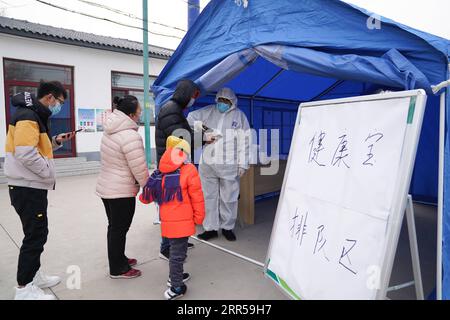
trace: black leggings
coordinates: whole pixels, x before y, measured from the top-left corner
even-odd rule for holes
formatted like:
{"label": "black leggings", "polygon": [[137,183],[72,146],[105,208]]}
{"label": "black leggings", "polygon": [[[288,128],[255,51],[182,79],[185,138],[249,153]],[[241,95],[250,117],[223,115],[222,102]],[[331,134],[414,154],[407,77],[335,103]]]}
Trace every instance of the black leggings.
{"label": "black leggings", "polygon": [[126,236],[132,222],[132,220],[135,212],[136,200],[133,196],[132,198],[106,199],[102,198],[105,208],[108,221],[108,231],[107,235],[108,255],[110,271],[111,275],[116,276],[128,272],[131,268],[128,263],[128,259],[125,254]]}

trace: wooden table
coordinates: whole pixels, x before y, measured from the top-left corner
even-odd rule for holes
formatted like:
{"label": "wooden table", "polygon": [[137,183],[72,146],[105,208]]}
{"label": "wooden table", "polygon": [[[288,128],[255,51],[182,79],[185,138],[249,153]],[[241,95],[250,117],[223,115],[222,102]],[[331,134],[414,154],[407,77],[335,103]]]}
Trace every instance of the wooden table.
{"label": "wooden table", "polygon": [[276,175],[261,175],[261,168],[269,168],[271,165],[251,165],[249,169],[241,179],[240,184],[240,196],[238,210],[238,215],[241,225],[245,224],[254,225],[255,209],[255,197],[261,195],[281,191],[285,170],[286,170],[287,160],[278,160],[279,169]]}

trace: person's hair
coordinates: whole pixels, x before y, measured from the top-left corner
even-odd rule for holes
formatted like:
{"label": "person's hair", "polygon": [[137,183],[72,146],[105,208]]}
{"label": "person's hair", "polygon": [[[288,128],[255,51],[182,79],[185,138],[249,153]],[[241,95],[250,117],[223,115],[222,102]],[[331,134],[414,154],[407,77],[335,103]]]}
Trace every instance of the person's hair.
{"label": "person's hair", "polygon": [[119,96],[114,97],[113,101],[113,105],[115,105],[117,110],[118,110],[124,113],[129,116],[129,115],[134,114],[136,113],[139,103],[138,99],[134,96],[130,95],[126,95],[122,98],[118,97]]}
{"label": "person's hair", "polygon": [[67,99],[67,93],[63,86],[60,82],[56,81],[47,82],[41,81],[39,87],[38,86],[37,98],[40,99],[49,94],[52,94],[55,98],[59,98],[62,94],[64,100]]}

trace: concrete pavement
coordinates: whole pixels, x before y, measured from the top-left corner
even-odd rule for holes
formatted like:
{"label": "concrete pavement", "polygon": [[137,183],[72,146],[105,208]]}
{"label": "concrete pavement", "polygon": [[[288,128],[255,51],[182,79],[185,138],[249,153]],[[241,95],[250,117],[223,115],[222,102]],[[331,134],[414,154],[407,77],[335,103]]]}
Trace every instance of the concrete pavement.
{"label": "concrete pavement", "polygon": [[[168,276],[168,263],[158,258],[160,236],[159,225],[153,225],[156,215],[154,205],[143,205],[138,202],[135,216],[127,238],[127,256],[138,259],[139,263],[136,267],[143,272],[143,276],[135,279],[127,280],[113,280],[108,277],[108,267],[106,245],[106,217],[102,202],[95,194],[96,175],[89,176],[58,178],[55,191],[49,191],[49,238],[42,257],[42,271],[62,276],[63,282],[51,290],[60,299],[162,299]],[[191,240],[197,246],[189,251],[185,271],[191,273],[186,299],[287,299],[269,280],[264,278],[261,268],[195,240]],[[2,257],[0,261],[0,299],[13,299],[19,248],[23,237],[19,217],[10,205],[7,186],[0,186],[0,250]],[[244,249],[240,252],[260,261],[264,261],[266,247],[268,243],[267,232],[259,233],[264,228],[270,231],[271,223],[260,223],[259,228],[251,227],[237,230],[238,241],[230,246]],[[79,269],[81,273],[81,289],[70,289],[74,284],[73,272]],[[220,238],[214,243],[223,244],[226,240]]]}
{"label": "concrete pavement", "polygon": [[[60,299],[66,300],[77,299],[162,299],[168,276],[168,263],[158,258],[160,235],[159,225],[153,225],[156,215],[154,205],[143,205],[138,202],[134,219],[127,238],[127,256],[139,260],[138,268],[143,272],[143,276],[135,279],[127,280],[114,280],[109,278],[106,245],[106,233],[107,221],[102,202],[95,194],[96,174],[91,176],[65,177],[57,179],[56,191],[49,191],[49,238],[42,257],[42,271],[62,276],[63,282],[51,290]],[[185,266],[185,271],[190,273],[192,278],[188,284],[188,292],[184,299],[246,300],[251,299],[261,299],[268,300],[287,299],[283,293],[264,277],[261,267],[243,260],[195,240],[190,239],[197,246],[188,252],[188,260]],[[13,299],[19,248],[23,237],[19,217],[10,205],[7,185],[0,185],[0,250],[2,257],[0,261],[0,299]],[[273,198],[257,202],[255,208],[255,225],[242,228],[236,227],[237,242],[228,242],[222,236],[212,242],[260,262],[264,262],[269,242],[278,199]],[[415,204],[416,225],[417,229],[425,296],[433,290],[435,281],[436,241],[436,207]],[[406,224],[404,224],[402,230],[391,280],[391,286],[407,282],[413,279]],[[415,292],[413,286],[388,294],[390,299],[415,299]],[[75,289],[77,271],[80,271],[81,288]]]}

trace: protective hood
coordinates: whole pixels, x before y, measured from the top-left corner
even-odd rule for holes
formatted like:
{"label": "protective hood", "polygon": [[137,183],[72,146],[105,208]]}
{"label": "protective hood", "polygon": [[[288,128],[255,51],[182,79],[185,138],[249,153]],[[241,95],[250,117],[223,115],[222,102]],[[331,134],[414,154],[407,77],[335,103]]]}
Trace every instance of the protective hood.
{"label": "protective hood", "polygon": [[223,88],[219,90],[216,96],[216,103],[217,103],[219,98],[223,98],[228,100],[232,102],[231,108],[228,110],[231,110],[237,108],[237,105],[238,99],[234,92],[229,88]]}

